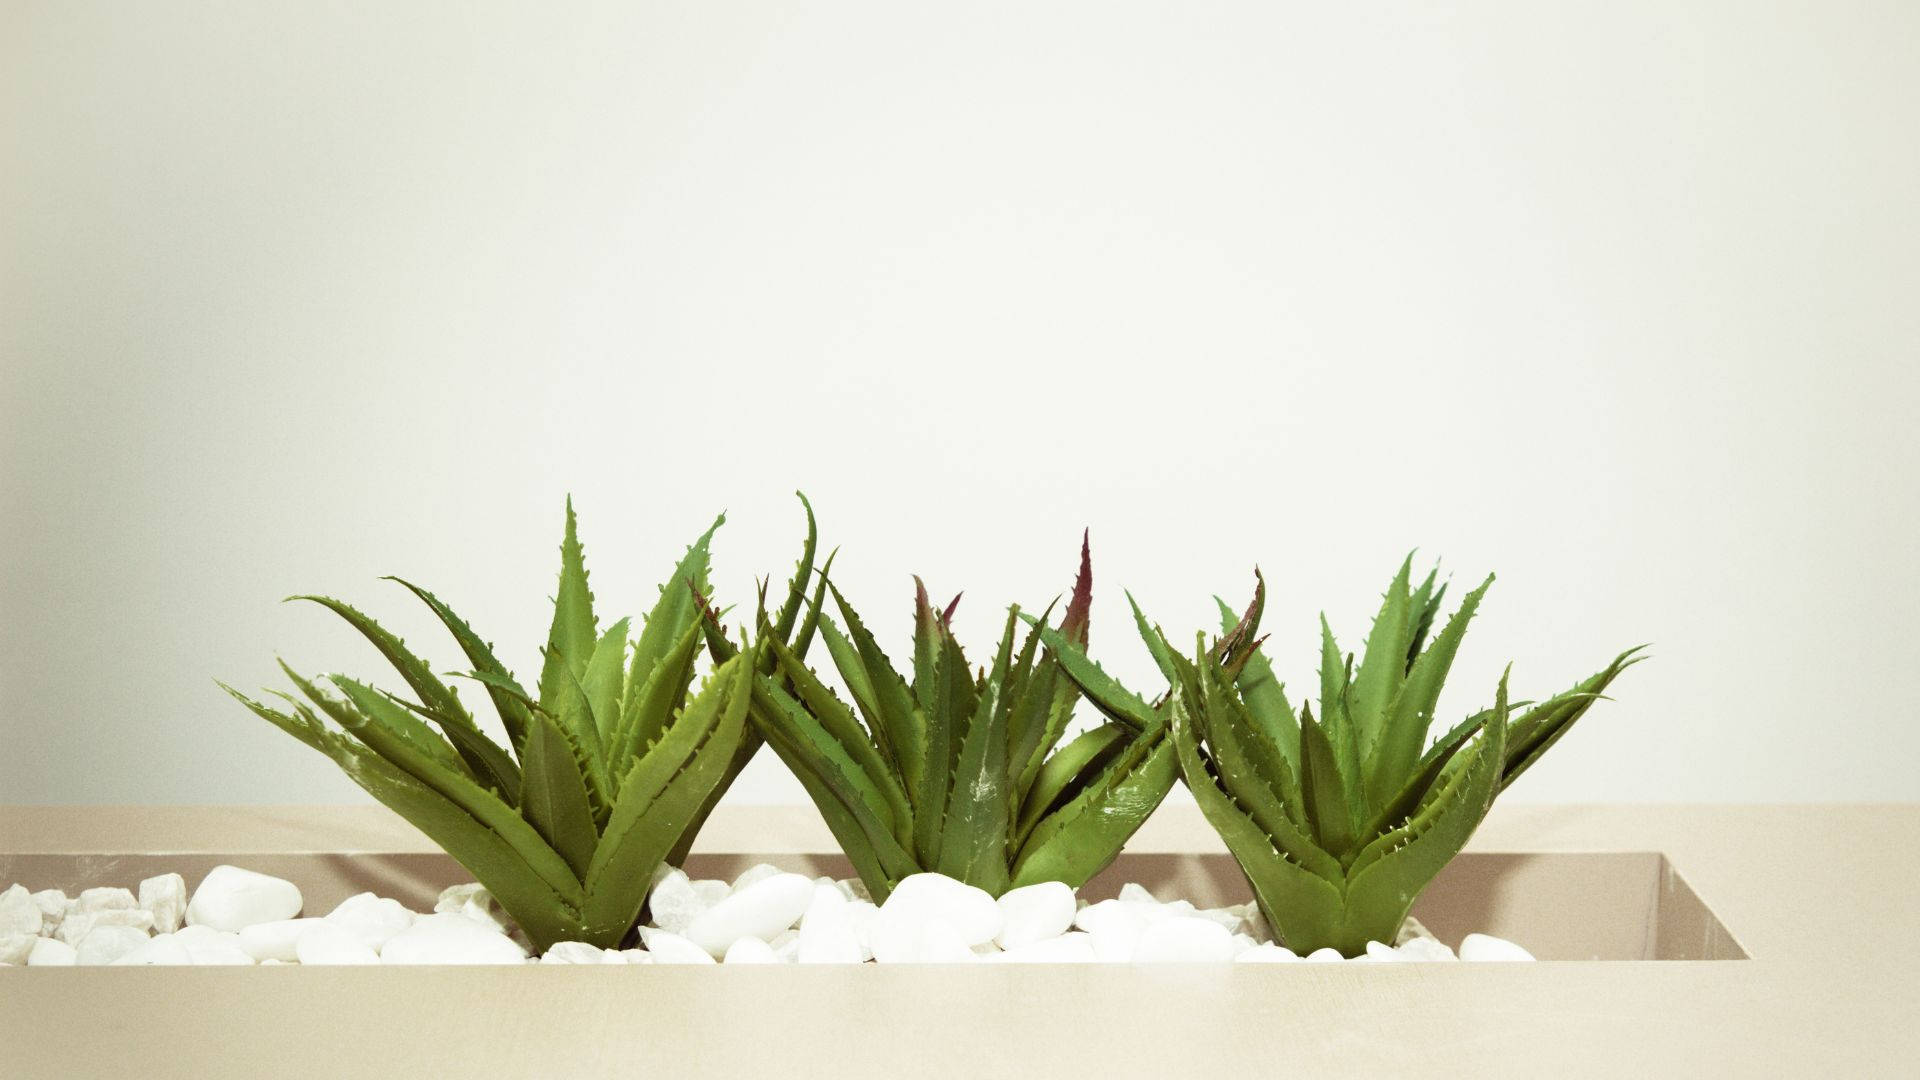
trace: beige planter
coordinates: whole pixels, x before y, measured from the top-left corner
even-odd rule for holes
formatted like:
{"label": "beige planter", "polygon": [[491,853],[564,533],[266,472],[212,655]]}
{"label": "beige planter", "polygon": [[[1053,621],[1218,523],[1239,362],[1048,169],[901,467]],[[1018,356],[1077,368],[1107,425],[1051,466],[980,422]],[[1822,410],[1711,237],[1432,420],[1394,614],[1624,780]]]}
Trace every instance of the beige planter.
{"label": "beige planter", "polygon": [[[1414,912],[1450,944],[1473,929],[1515,939],[1549,964],[766,968],[556,967],[437,969],[0,969],[0,1075],[21,1075],[582,1076],[738,1074],[761,1067],[796,1076],[1160,1076],[1381,1075],[1423,1070],[1471,1075],[1616,1075],[1629,1071],[1910,1076],[1920,1070],[1910,1026],[1919,947],[1906,935],[1920,808],[1500,808]],[[464,872],[381,807],[342,808],[16,808],[0,810],[0,880],[71,891],[177,869],[190,878],[227,861],[293,879],[316,911],[366,888],[420,907]],[[1193,807],[1169,804],[1084,895],[1109,895],[1127,880],[1207,905],[1248,898],[1236,868]],[[848,872],[814,810],[741,807],[716,814],[689,869],[697,876],[727,877],[757,860],[843,876]]]}

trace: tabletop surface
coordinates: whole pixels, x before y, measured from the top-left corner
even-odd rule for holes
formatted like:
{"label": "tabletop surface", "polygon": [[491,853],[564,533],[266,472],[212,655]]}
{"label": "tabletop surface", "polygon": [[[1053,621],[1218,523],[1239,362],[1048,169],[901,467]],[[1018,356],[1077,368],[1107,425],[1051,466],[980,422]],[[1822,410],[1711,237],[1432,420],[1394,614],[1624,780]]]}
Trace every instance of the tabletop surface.
{"label": "tabletop surface", "polygon": [[[1477,1076],[1660,1075],[1920,1075],[1920,934],[1916,934],[1920,804],[1784,806],[1496,806],[1470,851],[1664,851],[1753,958],[1744,961],[1544,962],[1528,965],[1326,965],[769,968],[580,967],[363,969],[12,969],[0,971],[0,1036],[9,1075],[276,1076],[705,1076],[774,1069],[791,1076],[1199,1076],[1472,1074]],[[0,853],[429,852],[433,845],[382,807],[0,807]],[[812,808],[724,806],[707,826],[695,851],[826,852],[834,844]],[[1224,850],[1192,805],[1169,802],[1128,846],[1147,853]]]}

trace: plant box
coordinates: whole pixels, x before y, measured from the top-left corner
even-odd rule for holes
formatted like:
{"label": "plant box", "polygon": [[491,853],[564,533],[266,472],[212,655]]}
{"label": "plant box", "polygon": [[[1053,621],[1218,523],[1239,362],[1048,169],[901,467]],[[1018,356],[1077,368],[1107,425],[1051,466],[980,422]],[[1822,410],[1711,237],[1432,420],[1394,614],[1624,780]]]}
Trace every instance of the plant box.
{"label": "plant box", "polygon": [[[1465,1071],[1498,1075],[1608,1075],[1640,1067],[1711,1073],[1911,1074],[1916,1052],[1906,1031],[1916,959],[1904,922],[1914,872],[1870,852],[1915,850],[1920,814],[1915,808],[1501,808],[1422,898],[1414,913],[1447,942],[1476,929],[1522,942],[1545,964],[1112,965],[901,967],[88,968],[0,970],[0,1075],[360,1075],[617,1076],[663,1067],[680,1076],[779,1068],[793,1075],[1242,1075]],[[176,870],[190,879],[223,861],[293,879],[316,911],[365,889],[420,907],[466,874],[381,808],[47,808],[0,810],[0,881],[76,890]],[[1130,881],[1205,905],[1248,898],[1236,868],[1192,806],[1170,803],[1083,894],[1098,899]],[[714,817],[688,869],[696,876],[728,877],[756,861],[839,876],[848,872],[814,811],[730,806]]]}

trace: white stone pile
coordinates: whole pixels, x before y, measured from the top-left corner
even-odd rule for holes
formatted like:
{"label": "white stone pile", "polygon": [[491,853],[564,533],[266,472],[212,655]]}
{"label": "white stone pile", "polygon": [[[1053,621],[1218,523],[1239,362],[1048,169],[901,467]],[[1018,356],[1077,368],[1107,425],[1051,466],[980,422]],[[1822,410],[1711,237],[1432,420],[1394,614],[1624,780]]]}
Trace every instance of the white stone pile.
{"label": "white stone pile", "polygon": [[[1254,903],[1203,910],[1184,900],[1162,902],[1138,884],[1125,885],[1117,898],[1088,903],[1060,882],[1020,887],[1000,897],[939,874],[916,874],[900,882],[882,905],[874,905],[859,881],[811,878],[762,863],[731,882],[693,879],[677,868],[661,867],[650,892],[651,921],[638,929],[639,947],[624,950],[560,942],[536,959],[541,964],[1184,963],[1328,962],[1344,959],[1330,948],[1300,956],[1275,941]],[[181,875],[167,874],[142,881],[137,889],[92,888],[71,899],[58,890],[29,891],[21,884],[0,893],[0,965],[169,965],[522,964],[531,960],[523,938],[477,883],[448,888],[426,915],[366,892],[349,898],[324,915],[303,917],[303,897],[291,882],[231,866],[219,866],[188,895]],[[1533,960],[1524,948],[1499,938],[1470,933],[1455,952],[1410,919],[1394,943],[1372,942],[1354,962]]]}

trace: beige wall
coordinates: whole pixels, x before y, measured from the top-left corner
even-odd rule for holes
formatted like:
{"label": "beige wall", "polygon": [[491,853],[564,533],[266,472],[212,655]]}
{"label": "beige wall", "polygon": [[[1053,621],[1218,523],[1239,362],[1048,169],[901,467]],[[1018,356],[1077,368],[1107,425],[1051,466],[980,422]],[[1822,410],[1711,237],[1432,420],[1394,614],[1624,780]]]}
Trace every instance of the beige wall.
{"label": "beige wall", "polygon": [[[1527,800],[1789,800],[1920,798],[1913,676],[1920,621],[1915,563],[1920,247],[1919,7],[1909,3],[1292,4],[643,4],[547,5],[0,2],[0,802],[338,801],[358,795],[321,760],[225,701],[211,679],[272,683],[276,650],[309,669],[377,670],[378,659],[321,611],[275,603],[291,591],[329,590],[387,615],[417,643],[436,640],[382,572],[431,583],[530,672],[554,573],[562,493],[576,493],[602,604],[637,614],[677,550],[721,507],[720,584],[741,603],[757,570],[785,574],[798,533],[792,488],[814,495],[845,586],[896,639],[904,634],[911,571],[967,593],[962,630],[985,640],[1008,599],[1040,604],[1067,583],[1079,528],[1093,526],[1099,580],[1094,643],[1130,678],[1152,670],[1124,623],[1123,583],[1171,630],[1207,619],[1213,590],[1240,597],[1257,560],[1275,589],[1269,624],[1283,675],[1310,684],[1319,606],[1357,642],[1376,593],[1408,547],[1445,558],[1463,586],[1491,568],[1502,574],[1458,670],[1450,711],[1483,703],[1507,658],[1523,693],[1556,690],[1625,645],[1650,639],[1657,653],[1515,792]],[[799,788],[762,761],[735,797],[780,801]]]}

